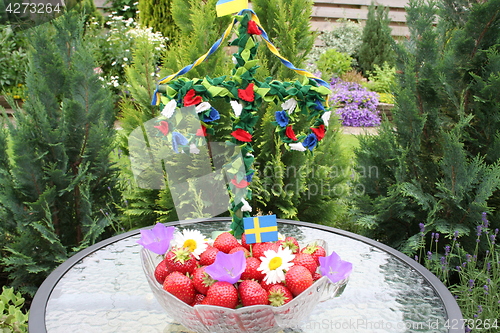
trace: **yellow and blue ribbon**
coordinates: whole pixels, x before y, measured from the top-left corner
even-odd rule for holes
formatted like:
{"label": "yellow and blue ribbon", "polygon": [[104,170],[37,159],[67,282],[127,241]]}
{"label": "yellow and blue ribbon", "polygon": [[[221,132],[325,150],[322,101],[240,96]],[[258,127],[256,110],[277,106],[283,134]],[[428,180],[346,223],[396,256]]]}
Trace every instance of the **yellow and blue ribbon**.
{"label": "yellow and blue ribbon", "polygon": [[[153,96],[152,105],[159,105],[159,89],[158,85],[166,84],[177,77],[186,73],[200,64],[218,49],[222,43],[231,33],[234,26],[238,21],[235,17],[225,31],[222,37],[217,40],[212,46],[209,51],[200,57],[193,63],[183,68],[176,73],[170,75],[160,80],[157,85],[157,87]],[[270,51],[279,58],[282,63],[288,68],[295,71],[297,73],[313,80],[319,84],[328,88],[329,88],[329,84],[306,70],[297,68],[288,60],[281,55],[278,50],[270,40],[266,32],[262,26],[255,12],[250,9],[243,9],[236,15],[243,15],[247,10],[252,14],[252,18],[256,23],[258,28],[262,33],[261,35]]]}
{"label": "yellow and blue ribbon", "polygon": [[239,12],[243,9],[249,8],[248,7],[248,0],[219,0],[216,5],[216,8],[217,16],[220,17],[232,14]]}

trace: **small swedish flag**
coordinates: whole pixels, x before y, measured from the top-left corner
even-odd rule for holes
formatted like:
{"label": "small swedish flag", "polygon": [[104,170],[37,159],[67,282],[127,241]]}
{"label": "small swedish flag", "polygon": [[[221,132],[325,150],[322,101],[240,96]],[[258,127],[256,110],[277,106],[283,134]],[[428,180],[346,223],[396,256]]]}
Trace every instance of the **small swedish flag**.
{"label": "small swedish flag", "polygon": [[249,8],[248,7],[248,0],[219,0],[216,5],[216,8],[217,16],[220,17],[240,12],[241,10]]}
{"label": "small swedish flag", "polygon": [[246,243],[248,244],[265,242],[278,241],[278,229],[277,224],[276,215],[267,215],[269,216],[249,217],[243,219],[243,220],[246,237]]}

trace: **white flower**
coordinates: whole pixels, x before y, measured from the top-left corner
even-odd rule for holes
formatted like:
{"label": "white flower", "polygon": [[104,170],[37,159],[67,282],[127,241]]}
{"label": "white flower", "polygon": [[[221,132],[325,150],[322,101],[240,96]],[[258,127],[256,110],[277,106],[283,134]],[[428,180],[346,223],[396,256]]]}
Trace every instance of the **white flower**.
{"label": "white flower", "polygon": [[173,245],[178,248],[185,248],[192,252],[196,259],[199,259],[199,257],[206,249],[208,245],[204,237],[199,230],[186,229],[181,232],[175,234],[174,236]]}
{"label": "white flower", "polygon": [[290,143],[289,145],[290,149],[298,151],[306,151],[306,149],[301,142],[297,142],[299,143]]}
{"label": "white flower", "polygon": [[177,106],[177,103],[175,99],[172,99],[166,104],[161,113],[162,115],[168,119],[172,117],[173,113],[174,113]]}
{"label": "white flower", "polygon": [[127,11],[130,7],[131,6],[125,5],[122,10],[123,11]]}
{"label": "white flower", "polygon": [[196,111],[197,113],[201,113],[202,112],[210,109],[211,107],[210,103],[207,102],[203,102],[196,106]]}
{"label": "white flower", "polygon": [[329,120],[331,116],[332,112],[333,111],[328,111],[324,113],[321,118],[322,118],[323,122],[324,122],[325,126],[329,126]]}
{"label": "white flower", "polygon": [[231,106],[234,112],[236,117],[239,117],[241,114],[243,107],[241,104],[236,101],[230,101]]}
{"label": "white flower", "polygon": [[241,201],[243,204],[242,208],[241,206],[241,211],[244,212],[250,212],[252,211],[252,207],[249,204],[245,199],[241,199]]}
{"label": "white flower", "polygon": [[126,62],[129,60],[127,59],[129,58],[125,57],[122,59]]}
{"label": "white flower", "polygon": [[238,62],[237,60],[233,55],[232,58],[233,65],[234,63],[235,65],[239,63]]}
{"label": "white flower", "polygon": [[194,143],[190,144],[190,153],[195,154],[201,153],[200,152],[200,151]]}
{"label": "white flower", "polygon": [[279,247],[277,252],[273,250],[268,250],[264,252],[264,257],[260,257],[261,261],[261,265],[256,270],[261,271],[265,274],[264,281],[269,284],[277,283],[281,282],[285,280],[285,273],[288,269],[294,265],[292,261],[295,256],[289,248],[284,249],[281,247]]}
{"label": "white flower", "polygon": [[295,109],[297,105],[297,101],[293,98],[291,98],[289,99],[280,105],[286,112],[288,109],[288,114],[291,114]]}

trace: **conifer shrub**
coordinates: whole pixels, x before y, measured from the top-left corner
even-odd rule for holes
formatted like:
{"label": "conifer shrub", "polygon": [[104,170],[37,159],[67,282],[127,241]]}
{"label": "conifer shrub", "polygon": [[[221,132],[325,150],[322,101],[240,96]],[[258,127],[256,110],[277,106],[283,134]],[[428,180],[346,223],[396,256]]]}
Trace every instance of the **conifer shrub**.
{"label": "conifer shrub", "polygon": [[[166,37],[172,42],[176,39],[177,29],[173,19],[172,8],[174,0],[141,0],[138,5],[139,15],[139,23],[143,26],[152,28],[154,32],[159,32]],[[190,1],[184,1],[188,3]]]}
{"label": "conifer shrub", "polygon": [[394,41],[391,35],[390,20],[388,16],[388,8],[380,5],[377,6],[372,2],[368,9],[368,13],[364,28],[363,29],[362,42],[358,54],[358,64],[365,75],[374,70],[374,65],[382,66],[387,62],[389,66],[393,66],[395,60]]}
{"label": "conifer shrub", "polygon": [[33,295],[37,288],[51,271],[75,252],[94,243],[110,233],[109,228],[112,221],[103,216],[101,209],[109,205],[109,194],[115,191],[116,175],[109,157],[114,142],[114,110],[110,91],[105,88],[94,72],[95,64],[88,41],[83,36],[83,18],[70,12],[47,24],[36,27],[30,39],[29,66],[26,77],[28,97],[22,109],[16,109],[14,123],[3,124],[0,135],[0,205],[2,266],[9,276],[12,285],[22,292]]}
{"label": "conifer shrub", "polygon": [[500,141],[499,96],[500,82],[498,78],[500,57],[497,51],[500,33],[499,0],[470,3],[467,11],[460,11],[452,1],[440,1],[436,7],[433,2],[411,1],[408,8],[408,24],[411,34],[408,41],[398,46],[397,83],[393,124],[383,124],[378,136],[361,137],[357,157],[359,165],[364,168],[375,167],[379,172],[379,177],[368,177],[361,179],[367,191],[357,201],[360,214],[359,223],[366,227],[369,235],[412,255],[420,242],[419,224],[424,223],[428,232],[439,232],[444,240],[453,238],[455,233],[461,238],[464,250],[471,253],[476,245],[475,230],[483,212],[491,212],[491,229],[498,228],[498,189],[500,185],[500,166],[497,148]]}

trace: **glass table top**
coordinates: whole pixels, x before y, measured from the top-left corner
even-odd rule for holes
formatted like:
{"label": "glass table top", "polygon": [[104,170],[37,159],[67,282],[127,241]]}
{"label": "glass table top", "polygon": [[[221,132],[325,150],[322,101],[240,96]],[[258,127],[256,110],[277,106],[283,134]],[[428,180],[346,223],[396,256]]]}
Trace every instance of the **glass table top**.
{"label": "glass table top", "polygon": [[[353,263],[353,270],[346,288],[341,296],[319,304],[306,320],[296,327],[287,328],[284,332],[400,333],[405,332],[448,332],[444,324],[446,320],[445,306],[428,281],[416,270],[388,252],[358,240],[328,231],[299,225],[279,223],[280,232],[288,236],[294,236],[301,242],[306,243],[315,239],[324,239],[328,244],[328,252],[336,251],[342,259]],[[45,316],[46,328],[48,333],[107,332],[191,332],[172,320],[158,303],[148,285],[142,269],[139,254],[141,246],[135,242],[141,237],[138,232],[134,235],[106,246],[86,256],[65,273],[55,286],[47,302]],[[229,223],[212,221],[180,226],[180,228],[197,228],[208,237],[213,230],[229,230]]]}

